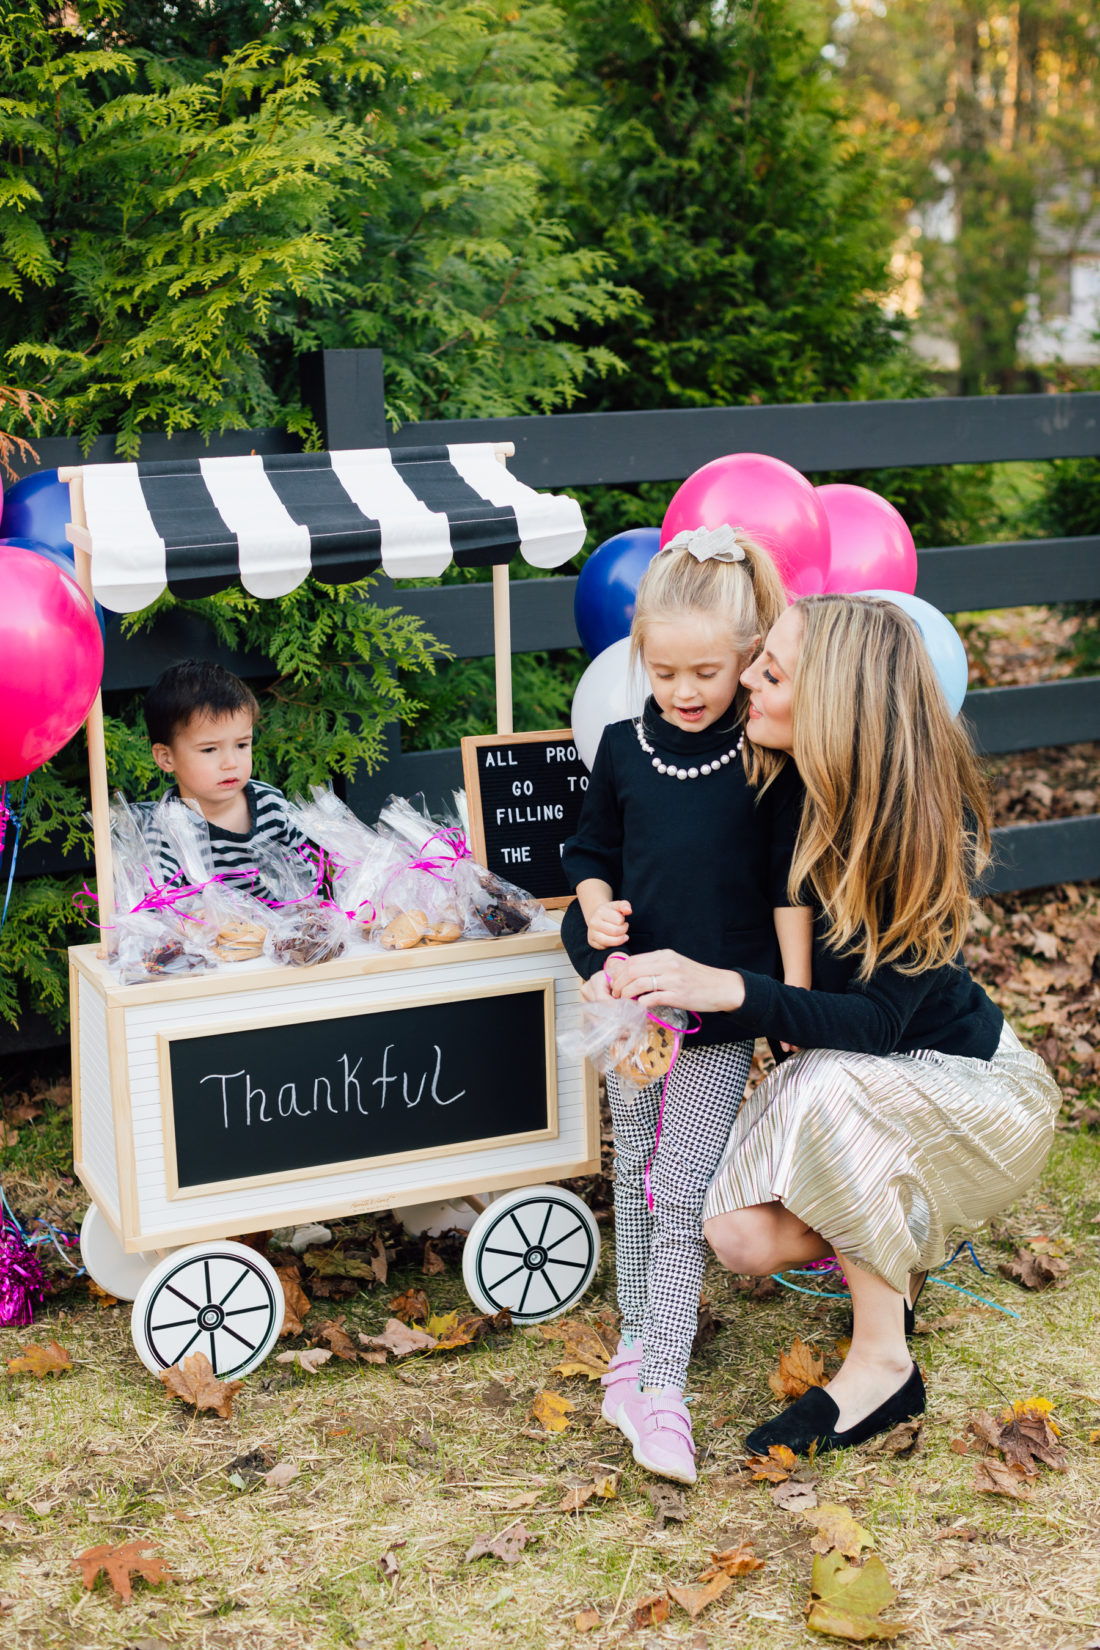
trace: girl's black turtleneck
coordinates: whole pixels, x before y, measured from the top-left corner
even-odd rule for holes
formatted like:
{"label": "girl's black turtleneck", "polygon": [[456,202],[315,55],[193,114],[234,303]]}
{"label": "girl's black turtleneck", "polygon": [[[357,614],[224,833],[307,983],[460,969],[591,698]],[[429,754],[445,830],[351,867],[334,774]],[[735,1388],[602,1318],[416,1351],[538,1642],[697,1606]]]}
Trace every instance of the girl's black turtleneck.
{"label": "girl's black turtleneck", "polygon": [[[708,775],[682,781],[654,769],[652,757],[641,749],[632,719],[606,727],[597,753],[576,834],[563,847],[563,862],[572,887],[590,877],[608,882],[615,898],[631,902],[627,952],[637,954],[668,947],[705,964],[779,978],[781,970],[772,912],[775,907],[789,905],[787,879],[801,812],[802,786],[792,763],[762,795],[748,786],[741,755]],[[664,720],[650,697],[643,712],[643,731],[656,756],[678,767],[699,767],[734,749],[740,733],[733,710],[700,733],[682,731]],[[587,945],[587,926],[577,901],[565,913],[561,934],[574,967],[586,979],[600,970],[608,954]],[[745,1035],[725,1014],[708,1014],[692,1045],[737,1040]]]}

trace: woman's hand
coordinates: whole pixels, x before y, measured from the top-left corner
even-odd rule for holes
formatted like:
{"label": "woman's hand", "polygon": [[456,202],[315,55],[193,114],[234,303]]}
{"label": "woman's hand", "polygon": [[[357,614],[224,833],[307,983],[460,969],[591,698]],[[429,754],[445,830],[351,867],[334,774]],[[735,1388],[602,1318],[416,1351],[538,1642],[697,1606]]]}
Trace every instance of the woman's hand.
{"label": "woman's hand", "polygon": [[665,1005],[694,1011],[698,1013],[732,1011],[742,1007],[745,995],[743,979],[739,973],[698,964],[672,951],[664,950],[625,959],[615,972],[611,995],[618,997],[632,997],[646,1008]]}

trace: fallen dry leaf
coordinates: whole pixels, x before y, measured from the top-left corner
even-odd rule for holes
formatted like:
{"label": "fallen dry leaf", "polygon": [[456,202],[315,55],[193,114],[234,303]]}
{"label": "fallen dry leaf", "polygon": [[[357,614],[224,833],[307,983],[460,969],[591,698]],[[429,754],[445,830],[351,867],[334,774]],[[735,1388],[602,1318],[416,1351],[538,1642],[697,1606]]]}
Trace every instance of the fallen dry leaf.
{"label": "fallen dry leaf", "polygon": [[8,1373],[29,1373],[40,1379],[48,1375],[58,1375],[64,1372],[71,1372],[73,1368],[69,1353],[52,1337],[47,1346],[29,1342],[21,1354],[7,1361]]}
{"label": "fallen dry leaf", "polygon": [[19,1139],[19,1132],[17,1128],[0,1119],[0,1149],[16,1145]]}
{"label": "fallen dry leaf", "polygon": [[574,1615],[573,1627],[575,1631],[582,1633],[587,1632],[599,1626],[601,1619],[598,1611],[592,1606]]}
{"label": "fallen dry leaf", "polygon": [[660,1625],[667,1620],[670,1612],[669,1597],[665,1594],[651,1594],[640,1600],[633,1608],[628,1619],[629,1627],[636,1630],[647,1627]]}
{"label": "fallen dry leaf", "polygon": [[712,1563],[700,1574],[699,1581],[705,1581],[720,1573],[725,1574],[733,1578],[750,1573],[763,1567],[765,1561],[757,1557],[751,1544],[742,1543],[737,1546],[711,1553]]}
{"label": "fallen dry leaf", "polygon": [[693,1620],[710,1604],[723,1594],[732,1585],[733,1576],[723,1571],[717,1571],[706,1584],[683,1587],[666,1584],[669,1596],[688,1613],[689,1617]]}
{"label": "fallen dry leaf", "polygon": [[824,1503],[802,1515],[805,1521],[814,1527],[816,1533],[811,1542],[811,1548],[815,1553],[824,1554],[834,1549],[848,1558],[857,1559],[863,1547],[870,1548],[873,1544],[870,1534],[857,1523],[847,1505]]}
{"label": "fallen dry leaf", "polygon": [[1061,1283],[1069,1273],[1068,1263],[1059,1257],[1047,1254],[1037,1254],[1030,1250],[1019,1248],[1012,1261],[999,1263],[998,1270],[1003,1277],[1018,1282],[1026,1289],[1037,1290]]}
{"label": "fallen dry leaf", "polygon": [[1059,1444],[1056,1430],[1046,1415],[1026,1411],[1020,1415],[1015,1414],[1003,1424],[998,1444],[1008,1465],[1020,1465],[1029,1476],[1037,1475],[1039,1463],[1057,1471],[1067,1471],[1067,1457],[1065,1449]]}
{"label": "fallen dry leaf", "polygon": [[438,1275],[446,1271],[446,1263],[435,1247],[430,1237],[425,1243],[422,1261],[422,1271],[428,1276]]}
{"label": "fallen dry leaf", "polygon": [[591,1380],[598,1380],[607,1370],[612,1352],[594,1327],[579,1320],[569,1319],[540,1326],[540,1332],[548,1339],[561,1339],[564,1343],[562,1360],[553,1371],[565,1375],[582,1375]]}
{"label": "fallen dry leaf", "polygon": [[781,1398],[800,1398],[812,1386],[824,1385],[824,1363],[822,1354],[796,1337],[789,1351],[780,1354],[778,1369],[769,1374],[768,1383],[775,1395]]}
{"label": "fallen dry leaf", "polygon": [[383,1579],[395,1584],[400,1578],[400,1568],[396,1553],[408,1543],[405,1539],[393,1542],[378,1559],[378,1565],[380,1573]]}
{"label": "fallen dry leaf", "polygon": [[807,1512],[817,1507],[818,1503],[815,1485],[789,1479],[784,1482],[774,1485],[769,1492],[775,1504],[782,1510],[795,1513]]}
{"label": "fallen dry leaf", "polygon": [[873,1554],[862,1567],[852,1564],[838,1550],[814,1557],[811,1582],[811,1602],[807,1625],[813,1631],[857,1642],[892,1639],[905,1630],[906,1623],[883,1620],[881,1612],[894,1604],[897,1597],[880,1558]]}
{"label": "fallen dry leaf", "polygon": [[568,1490],[559,1503],[557,1510],[568,1513],[578,1513],[596,1493],[596,1488],[594,1484],[590,1483],[582,1486],[576,1486]]}
{"label": "fallen dry leaf", "polygon": [[651,1482],[646,1484],[646,1492],[654,1510],[653,1530],[663,1530],[666,1521],[685,1522],[689,1516],[682,1491],[674,1489],[668,1484]]}
{"label": "fallen dry leaf", "polygon": [[88,1275],[86,1281],[89,1295],[93,1298],[100,1309],[105,1309],[118,1304],[118,1298],[104,1289]]}
{"label": "fallen dry leaf", "polygon": [[244,1383],[240,1380],[224,1382],[217,1379],[208,1358],[203,1353],[192,1353],[179,1363],[160,1372],[158,1377],[170,1395],[191,1404],[199,1410],[208,1408],[226,1419],[231,1417],[234,1397]]}
{"label": "fallen dry leaf", "polygon": [[798,1465],[798,1460],[793,1451],[784,1445],[770,1446],[767,1456],[749,1455],[747,1462],[755,1481],[767,1481],[778,1484],[788,1478]]}
{"label": "fallen dry leaf", "polygon": [[284,1338],[301,1332],[304,1319],[311,1309],[311,1303],[302,1287],[300,1267],[297,1262],[275,1268],[283,1290],[285,1305],[284,1320],[280,1335]]}
{"label": "fallen dry leaf", "polygon": [[373,1274],[380,1284],[385,1284],[388,1277],[388,1259],[385,1247],[380,1236],[376,1234],[373,1243],[373,1251],[370,1263]]}
{"label": "fallen dry leaf", "polygon": [[918,1452],[922,1446],[924,1422],[922,1417],[900,1423],[884,1436],[872,1443],[867,1450],[867,1454],[878,1454],[890,1456],[907,1457]]}
{"label": "fallen dry leaf", "polygon": [[469,1344],[475,1340],[488,1321],[485,1317],[474,1314],[460,1314],[457,1309],[441,1316],[430,1316],[425,1326],[427,1332],[435,1338],[435,1350],[448,1350]]}
{"label": "fallen dry leaf", "polygon": [[1008,1465],[992,1458],[984,1458],[977,1463],[973,1487],[979,1492],[997,1494],[1023,1501],[1030,1499],[1031,1491],[1026,1482],[1026,1475],[1023,1468],[1017,1465]]}
{"label": "fallen dry leaf", "polygon": [[425,1323],[431,1313],[430,1304],[424,1290],[410,1288],[390,1301],[390,1310],[392,1314],[406,1324]]}
{"label": "fallen dry leaf", "polygon": [[306,1350],[292,1350],[277,1354],[275,1361],[281,1363],[295,1365],[314,1375],[333,1355],[331,1350],[319,1347],[314,1347]]}
{"label": "fallen dry leaf", "polygon": [[279,1463],[262,1475],[264,1482],[272,1489],[284,1489],[299,1476],[299,1468],[291,1463]]}
{"label": "fallen dry leaf", "polygon": [[561,1433],[569,1424],[569,1416],[576,1406],[571,1400],[545,1389],[537,1395],[532,1405],[532,1412],[536,1418],[549,1433]]}
{"label": "fallen dry leaf", "polygon": [[482,1534],[476,1537],[466,1554],[465,1562],[469,1563],[484,1556],[493,1556],[506,1563],[516,1563],[527,1543],[533,1538],[533,1532],[528,1531],[522,1523],[518,1521],[496,1535]]}
{"label": "fallen dry leaf", "polygon": [[71,1561],[72,1567],[81,1571],[85,1588],[91,1590],[101,1570],[122,1602],[129,1602],[132,1595],[131,1576],[138,1575],[151,1584],[158,1585],[174,1577],[164,1560],[155,1556],[155,1550],[148,1541],[136,1540],[119,1545],[103,1544],[87,1549]]}
{"label": "fallen dry leaf", "polygon": [[345,1330],[343,1318],[318,1323],[313,1332],[314,1339],[324,1340],[333,1354],[344,1361],[357,1362],[361,1353]]}
{"label": "fallen dry leaf", "polygon": [[396,1357],[403,1357],[415,1352],[428,1352],[434,1350],[437,1344],[434,1336],[404,1323],[397,1318],[389,1318],[381,1335],[371,1337],[360,1333],[358,1337],[360,1344],[369,1349],[376,1349],[386,1353],[391,1353]]}

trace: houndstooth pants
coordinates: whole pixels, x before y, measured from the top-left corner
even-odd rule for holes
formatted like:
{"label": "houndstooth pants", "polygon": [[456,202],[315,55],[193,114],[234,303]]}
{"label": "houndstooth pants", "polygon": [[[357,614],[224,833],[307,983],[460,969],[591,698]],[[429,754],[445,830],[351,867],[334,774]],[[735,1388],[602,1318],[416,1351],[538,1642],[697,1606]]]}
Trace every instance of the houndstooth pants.
{"label": "houndstooth pants", "polygon": [[623,1332],[643,1346],[640,1385],[683,1390],[694,1337],[706,1249],[702,1231],[702,1207],[709,1182],[721,1160],[743,1095],[752,1059],[752,1041],[682,1048],[669,1073],[659,1145],[649,1174],[655,1207],[648,1208],[644,1182],[645,1167],[654,1149],[663,1079],[639,1091],[624,1091],[613,1069],[606,1079],[615,1140],[615,1220],[618,1297]]}

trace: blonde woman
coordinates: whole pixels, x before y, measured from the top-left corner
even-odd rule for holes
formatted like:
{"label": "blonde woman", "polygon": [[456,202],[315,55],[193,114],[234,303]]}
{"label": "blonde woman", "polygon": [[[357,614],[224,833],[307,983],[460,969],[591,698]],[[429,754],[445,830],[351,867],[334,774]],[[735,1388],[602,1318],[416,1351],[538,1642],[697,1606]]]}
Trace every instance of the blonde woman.
{"label": "blonde woman", "polygon": [[794,1045],[802,1051],[771,1073],[742,1107],[705,1201],[705,1234],[722,1264],[737,1272],[767,1274],[835,1253],[847,1279],[853,1306],[852,1347],[836,1376],[748,1435],[752,1451],[783,1443],[796,1451],[854,1446],[925,1410],[925,1387],[905,1343],[914,1301],[928,1269],[942,1263],[951,1229],[974,1229],[1035,1180],[1048,1154],[1060,1096],[1044,1062],[1025,1049],[961,961],[972,880],[989,860],[988,809],[968,738],[949,714],[917,626],[889,601],[834,595],[804,598],[781,616],[742,681],[750,691],[751,772],[764,795],[793,758],[807,791],[790,882],[817,910],[812,991],[793,990],[761,974],[708,967],[669,950],[631,958],[615,977],[615,994],[729,1016],[732,1026]]}
{"label": "blonde woman", "polygon": [[[653,690],[641,716],[604,729],[576,833],[563,847],[563,864],[578,896],[563,920],[562,938],[588,998],[607,997],[618,954],[691,943],[707,963],[752,969],[809,986],[812,930],[808,910],[792,905],[787,892],[802,792],[793,770],[760,795],[749,785],[743,753],[748,693],[739,683],[765,632],[787,605],[783,586],[768,554],[727,527],[679,534],[654,559],[639,586],[631,634]],[[636,1095],[609,1072],[607,1084],[616,1148],[615,1225],[621,1341],[604,1380],[603,1415],[627,1435],[641,1466],[684,1483],[695,1482],[694,1443],[684,1393],[706,1251],[702,1227],[702,1204],[742,1097],[752,1057],[752,1043],[716,1013],[687,1038],[664,1083],[659,1077]]]}

